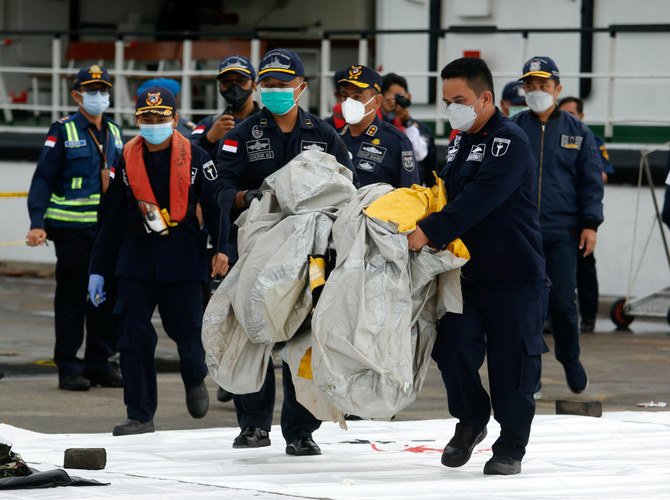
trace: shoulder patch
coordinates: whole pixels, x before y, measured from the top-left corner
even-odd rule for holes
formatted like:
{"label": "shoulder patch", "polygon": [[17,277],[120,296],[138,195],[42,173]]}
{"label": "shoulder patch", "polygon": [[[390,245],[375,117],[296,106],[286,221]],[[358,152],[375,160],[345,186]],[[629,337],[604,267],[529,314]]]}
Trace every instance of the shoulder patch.
{"label": "shoulder patch", "polygon": [[51,147],[51,148],[55,147],[57,141],[57,137],[55,136],[48,136],[44,144],[44,147]]}
{"label": "shoulder patch", "polygon": [[205,178],[211,181],[215,180],[218,176],[218,172],[212,160],[208,160],[202,167]]}
{"label": "shoulder patch", "polygon": [[560,144],[562,148],[569,149],[573,149],[580,150],[583,140],[583,136],[572,136],[561,134],[561,139]]}
{"label": "shoulder patch", "polygon": [[415,168],[415,161],[413,151],[402,151],[401,155],[403,168],[408,172],[412,172]]}
{"label": "shoulder patch", "polygon": [[493,139],[491,146],[491,152],[493,156],[500,157],[506,154],[512,139],[497,137]]}

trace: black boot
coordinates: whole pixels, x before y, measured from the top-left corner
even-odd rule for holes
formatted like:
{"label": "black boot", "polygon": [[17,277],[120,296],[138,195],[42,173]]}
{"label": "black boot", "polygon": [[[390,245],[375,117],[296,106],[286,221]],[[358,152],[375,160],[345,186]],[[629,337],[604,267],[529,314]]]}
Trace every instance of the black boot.
{"label": "black boot", "polygon": [[233,443],[233,448],[254,448],[270,446],[271,443],[268,431],[259,428],[247,427],[241,431],[241,432],[235,439]]}
{"label": "black boot", "polygon": [[120,424],[114,427],[113,432],[113,436],[133,435],[135,434],[150,433],[155,431],[154,425],[152,419],[146,422],[142,422],[138,420],[132,419],[128,419]]}
{"label": "black boot", "polygon": [[192,417],[197,419],[202,418],[207,415],[209,403],[209,397],[206,385],[204,380],[197,386],[186,390],[186,405],[189,413]]}
{"label": "black boot", "polygon": [[221,387],[218,387],[217,392],[217,400],[221,402],[228,402],[232,400],[234,396],[235,395],[226,390]]}
{"label": "black boot", "polygon": [[498,456],[494,455],[485,465],[483,471],[484,475],[513,475],[521,473],[521,461],[511,458],[512,457]]}
{"label": "black boot", "polygon": [[81,374],[71,374],[59,377],[59,382],[58,386],[60,390],[61,389],[71,391],[85,391],[90,389],[91,385],[88,379],[84,378]]}
{"label": "black boot", "polygon": [[321,451],[319,447],[313,440],[310,436],[306,438],[298,438],[288,444],[285,451],[287,455],[302,456],[317,455],[321,455]]}
{"label": "black boot", "polygon": [[474,449],[474,447],[484,439],[487,433],[486,427],[477,433],[472,427],[458,422],[455,430],[455,434],[445,448],[442,455],[441,463],[448,467],[460,467],[468,462]]}

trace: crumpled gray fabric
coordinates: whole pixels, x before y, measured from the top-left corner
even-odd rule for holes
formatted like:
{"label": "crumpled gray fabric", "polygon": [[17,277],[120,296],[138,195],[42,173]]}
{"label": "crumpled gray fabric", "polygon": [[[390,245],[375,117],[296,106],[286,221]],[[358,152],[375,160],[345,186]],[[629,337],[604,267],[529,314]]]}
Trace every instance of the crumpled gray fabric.
{"label": "crumpled gray fabric", "polygon": [[325,392],[330,403],[345,413],[354,414],[364,418],[388,419],[407,406],[416,398],[424,379],[436,333],[437,312],[447,308],[458,309],[459,305],[454,299],[460,294],[460,282],[448,279],[442,283],[450,289],[439,292],[436,276],[459,268],[467,262],[448,251],[436,252],[427,249],[415,254],[408,251],[406,234],[398,233],[393,225],[369,218],[361,210],[392,188],[386,185],[376,184],[359,189],[357,195],[340,213],[333,227],[333,242],[338,253],[337,264],[326,283],[312,318],[313,347],[312,362],[314,381],[318,388]]}
{"label": "crumpled gray fabric", "polygon": [[265,376],[268,357],[274,343],[290,339],[307,317],[313,307],[307,279],[309,254],[325,254],[333,221],[337,212],[355,193],[350,170],[338,163],[333,156],[323,152],[305,151],[266,179],[262,187],[263,195],[261,200],[257,200],[237,219],[239,260],[212,297],[205,312],[202,335],[208,366],[215,380],[225,389],[238,395],[259,390]]}

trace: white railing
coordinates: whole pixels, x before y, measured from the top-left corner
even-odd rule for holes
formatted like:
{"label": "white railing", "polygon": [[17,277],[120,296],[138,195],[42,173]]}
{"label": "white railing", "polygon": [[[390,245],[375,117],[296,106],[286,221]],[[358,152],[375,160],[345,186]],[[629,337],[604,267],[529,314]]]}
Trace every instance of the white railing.
{"label": "white railing", "polygon": [[[52,64],[50,68],[0,66],[0,107],[7,122],[11,122],[14,110],[27,110],[35,113],[50,112],[53,120],[73,109],[68,103],[68,89],[64,79],[76,73],[76,68],[63,68],[61,36],[54,36],[51,41]],[[195,111],[200,114],[215,113],[220,110],[220,102],[217,96],[217,109],[194,109],[192,105],[191,80],[197,77],[211,77],[211,70],[195,70],[191,39],[185,39],[182,43],[181,67],[177,70],[165,70],[160,67],[157,71],[127,69],[123,36],[119,36],[115,42],[114,67],[108,70],[115,80],[115,107],[109,109],[119,123],[125,115],[131,124],[134,107],[128,84],[129,78],[146,78],[167,77],[181,80],[180,112],[189,119]],[[616,34],[618,29],[628,33],[656,31],[670,34],[670,24],[623,29],[615,27],[591,29],[590,32],[609,32],[610,36],[608,47],[608,67],[606,72],[561,73],[561,78],[584,78],[603,79],[607,81],[605,114],[601,117],[590,116],[590,122],[604,123],[606,138],[612,137],[614,124],[635,123],[649,123],[670,124],[670,116],[627,117],[614,115],[614,81],[626,79],[670,79],[670,72],[638,73],[617,72],[615,67],[616,53]],[[519,33],[522,37],[519,52],[519,61],[525,61],[528,56],[528,32],[580,33],[580,29],[505,30],[472,28],[468,29],[449,29],[432,32],[428,30],[387,30],[358,33],[358,64],[368,64],[369,36],[383,34],[436,34],[437,69],[446,65],[445,55],[449,33],[470,34]],[[320,116],[330,115],[332,101],[331,83],[334,72],[331,68],[331,49],[333,36],[355,36],[355,32],[331,32],[325,34],[321,41],[319,71],[320,93],[318,101]],[[29,74],[33,81],[33,104],[10,102],[3,77],[8,74]],[[441,98],[440,85],[436,85],[435,105],[430,112],[425,109],[417,117],[435,122],[437,136],[444,135],[446,118]],[[37,81],[38,75],[51,76],[51,105],[39,104],[39,86]],[[250,39],[251,61],[257,67],[260,61],[261,38],[255,37]],[[406,71],[401,73],[406,77],[432,77],[439,81],[439,71]],[[493,72],[494,77],[518,77],[518,71]]]}

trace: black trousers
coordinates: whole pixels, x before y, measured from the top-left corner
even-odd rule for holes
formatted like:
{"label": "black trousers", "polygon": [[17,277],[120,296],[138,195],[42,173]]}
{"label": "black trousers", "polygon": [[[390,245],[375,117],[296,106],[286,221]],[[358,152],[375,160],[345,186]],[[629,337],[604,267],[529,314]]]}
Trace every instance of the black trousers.
{"label": "black trousers", "polygon": [[[240,428],[255,427],[270,431],[272,423],[275,398],[275,378],[273,362],[270,360],[265,381],[259,392],[242,395],[235,395],[234,400],[238,421]],[[316,419],[308,410],[297,401],[289,366],[282,361],[282,376],[284,396],[281,415],[281,424],[282,434],[288,444],[298,438],[311,437],[313,432],[320,427],[321,421]]]}
{"label": "black trousers", "polygon": [[[57,260],[56,267],[56,286],[54,303],[55,319],[55,340],[54,359],[58,367],[59,376],[76,374],[93,375],[101,375],[110,370],[109,358],[115,354],[116,326],[112,313],[115,300],[115,280],[111,277],[105,277],[105,289],[108,299],[96,309],[87,299],[88,271],[90,256],[95,234],[91,228],[76,229],[62,228],[48,228],[48,237],[54,242]],[[83,361],[76,356],[84,341],[84,323],[86,327],[86,343]]]}
{"label": "black trousers", "polygon": [[[542,336],[543,324],[546,314],[549,289],[546,281],[474,283],[462,281],[463,299],[463,314],[448,313],[440,320],[437,339],[432,355],[440,370],[447,392],[450,413],[461,422],[479,431],[487,425],[493,407],[494,417],[501,425],[501,434],[492,446],[494,454],[521,460],[524,456],[535,411],[534,393],[540,389],[541,369],[541,355],[548,351]],[[491,397],[484,388],[478,373],[486,355]]]}
{"label": "black trousers", "polygon": [[157,407],[157,386],[155,362],[155,350],[157,343],[157,334],[151,322],[154,310],[157,306],[163,326],[168,336],[176,343],[179,356],[181,377],[186,388],[197,387],[207,375],[204,350],[201,342],[202,314],[202,290],[200,282],[147,282],[121,277],[119,281],[117,306],[114,312],[119,315],[120,328],[119,347],[121,368],[124,380],[124,401],[127,407],[127,417],[145,422],[153,418]]}

